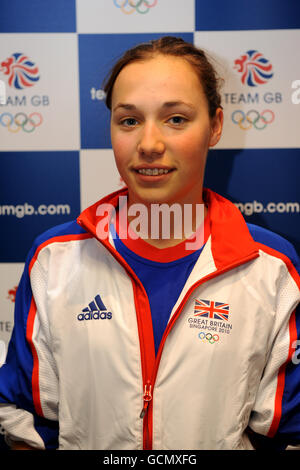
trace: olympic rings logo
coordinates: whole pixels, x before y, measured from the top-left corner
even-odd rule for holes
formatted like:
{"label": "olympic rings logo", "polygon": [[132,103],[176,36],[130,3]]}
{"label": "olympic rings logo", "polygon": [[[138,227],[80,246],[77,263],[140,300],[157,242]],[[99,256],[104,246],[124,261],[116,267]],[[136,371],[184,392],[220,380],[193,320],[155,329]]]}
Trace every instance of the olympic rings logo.
{"label": "olympic rings logo", "polygon": [[120,9],[123,13],[128,15],[134,13],[134,10],[135,11],[141,14],[145,14],[149,12],[150,8],[152,8],[157,5],[158,0],[151,0],[153,1],[145,0],[113,0],[115,6]]}
{"label": "olympic rings logo", "polygon": [[253,127],[257,129],[257,130],[261,130],[265,128],[269,124],[273,122],[275,118],[273,111],[266,109],[260,113],[256,110],[249,110],[246,114],[241,110],[237,110],[233,112],[231,117],[234,124],[238,124],[242,130],[248,130]]}
{"label": "olympic rings logo", "polygon": [[10,132],[15,133],[19,132],[22,129],[24,132],[29,133],[33,132],[36,128],[42,124],[43,119],[40,113],[36,112],[31,113],[29,116],[22,112],[17,113],[14,117],[11,113],[7,112],[0,114],[0,124],[8,129]]}
{"label": "olympic rings logo", "polygon": [[198,335],[199,339],[201,339],[203,341],[207,340],[210,344],[214,344],[214,343],[219,341],[219,335],[216,334],[212,335],[211,333],[207,333],[201,332]]}

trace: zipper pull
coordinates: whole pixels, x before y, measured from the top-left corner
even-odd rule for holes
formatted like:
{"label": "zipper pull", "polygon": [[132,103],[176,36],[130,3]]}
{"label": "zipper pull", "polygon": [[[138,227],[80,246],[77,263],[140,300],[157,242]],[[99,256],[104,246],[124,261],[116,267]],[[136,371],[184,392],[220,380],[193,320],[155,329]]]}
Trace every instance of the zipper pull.
{"label": "zipper pull", "polygon": [[152,400],[152,396],[151,392],[152,386],[149,380],[148,380],[144,388],[144,396],[143,394],[144,405],[140,415],[140,418],[143,419],[146,413],[148,406],[149,402]]}

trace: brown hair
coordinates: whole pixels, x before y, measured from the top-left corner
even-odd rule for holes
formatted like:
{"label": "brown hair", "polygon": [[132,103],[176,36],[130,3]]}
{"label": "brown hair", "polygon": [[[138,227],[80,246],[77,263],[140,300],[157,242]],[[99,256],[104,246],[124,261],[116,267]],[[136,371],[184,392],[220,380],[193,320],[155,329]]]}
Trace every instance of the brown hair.
{"label": "brown hair", "polygon": [[219,80],[213,66],[208,60],[203,50],[196,47],[192,44],[185,41],[183,39],[171,36],[164,36],[164,37],[144,43],[142,43],[128,50],[124,54],[117,62],[112,69],[107,79],[104,84],[104,90],[106,94],[106,98],[105,102],[107,107],[111,110],[111,101],[113,88],[117,77],[122,69],[130,63],[142,60],[146,60],[152,57],[156,54],[161,54],[181,57],[188,61],[193,67],[198,76],[208,103],[210,118],[214,117],[218,107],[221,107],[221,97],[219,91]]}

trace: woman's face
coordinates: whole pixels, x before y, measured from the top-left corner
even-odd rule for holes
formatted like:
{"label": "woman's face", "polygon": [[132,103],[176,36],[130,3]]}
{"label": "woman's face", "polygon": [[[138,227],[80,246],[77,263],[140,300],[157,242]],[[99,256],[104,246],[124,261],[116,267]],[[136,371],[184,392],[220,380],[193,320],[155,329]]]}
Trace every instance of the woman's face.
{"label": "woman's face", "polygon": [[223,114],[218,108],[215,118],[209,119],[208,104],[197,75],[191,65],[184,59],[171,56],[158,55],[153,58],[140,62],[131,63],[123,68],[115,82],[112,95],[111,136],[113,149],[118,169],[129,190],[129,204],[140,203],[147,205],[152,203],[185,204],[202,203],[202,188],[207,152],[209,148],[217,143],[221,135]]}

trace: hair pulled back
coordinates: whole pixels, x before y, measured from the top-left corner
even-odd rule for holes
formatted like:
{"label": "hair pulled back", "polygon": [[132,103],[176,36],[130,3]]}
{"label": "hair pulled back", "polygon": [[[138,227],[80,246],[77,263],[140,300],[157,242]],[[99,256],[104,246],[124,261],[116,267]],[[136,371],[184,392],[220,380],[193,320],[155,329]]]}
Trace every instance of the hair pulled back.
{"label": "hair pulled back", "polygon": [[152,40],[148,42],[140,44],[126,51],[122,57],[118,60],[112,69],[109,76],[104,84],[104,90],[106,94],[106,98],[105,102],[107,107],[111,110],[111,101],[114,84],[121,70],[127,65],[133,62],[150,59],[159,54],[181,57],[188,61],[198,76],[208,103],[209,112],[210,118],[214,117],[218,107],[221,107],[221,97],[219,91],[219,80],[214,68],[207,58],[204,51],[185,41],[183,39],[171,36],[165,36],[156,40]]}

